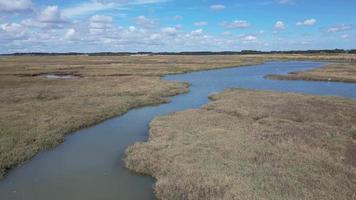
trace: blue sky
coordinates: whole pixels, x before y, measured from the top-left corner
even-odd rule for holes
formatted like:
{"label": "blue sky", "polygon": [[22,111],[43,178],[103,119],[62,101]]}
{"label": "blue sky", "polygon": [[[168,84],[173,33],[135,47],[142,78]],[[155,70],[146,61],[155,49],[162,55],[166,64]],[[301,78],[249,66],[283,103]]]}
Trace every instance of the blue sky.
{"label": "blue sky", "polygon": [[342,48],[349,49],[356,48],[356,11],[356,0],[251,0],[247,1],[237,0],[222,1],[212,0],[71,0],[0,0],[0,53],[23,52],[66,52],[70,51],[85,52],[112,51],[236,51],[245,49],[258,50],[293,50]]}

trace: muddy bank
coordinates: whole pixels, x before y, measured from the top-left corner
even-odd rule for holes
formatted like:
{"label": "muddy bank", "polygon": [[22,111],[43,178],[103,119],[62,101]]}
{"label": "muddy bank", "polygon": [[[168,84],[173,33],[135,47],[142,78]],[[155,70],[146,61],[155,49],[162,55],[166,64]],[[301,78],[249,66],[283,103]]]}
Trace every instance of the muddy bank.
{"label": "muddy bank", "polygon": [[286,75],[278,75],[270,74],[272,75],[267,75],[266,78],[276,80],[295,80],[318,81],[322,81],[341,82],[356,83],[356,64],[354,63],[333,63],[335,64],[330,64],[324,67],[311,70],[310,71],[292,72]]}
{"label": "muddy bank", "polygon": [[323,97],[308,95],[237,89],[233,89],[211,96],[212,102],[202,108],[175,113],[167,116],[157,118],[150,124],[150,137],[148,142],[135,144],[127,150],[127,156],[125,160],[127,167],[139,173],[148,174],[156,178],[155,193],[159,199],[351,199],[355,197],[356,185],[355,147],[356,101],[335,97]]}

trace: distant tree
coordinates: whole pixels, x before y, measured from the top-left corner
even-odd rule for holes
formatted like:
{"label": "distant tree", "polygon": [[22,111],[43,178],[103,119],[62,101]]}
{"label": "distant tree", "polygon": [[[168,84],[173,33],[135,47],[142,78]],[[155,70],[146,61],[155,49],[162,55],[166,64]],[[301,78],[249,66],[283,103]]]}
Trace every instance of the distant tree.
{"label": "distant tree", "polygon": [[356,49],[352,49],[347,52],[351,54],[356,54]]}

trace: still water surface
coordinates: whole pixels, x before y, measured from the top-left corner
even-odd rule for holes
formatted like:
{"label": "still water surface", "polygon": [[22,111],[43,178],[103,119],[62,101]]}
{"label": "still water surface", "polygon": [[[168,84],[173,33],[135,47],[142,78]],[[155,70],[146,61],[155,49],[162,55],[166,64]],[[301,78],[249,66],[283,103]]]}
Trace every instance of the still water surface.
{"label": "still water surface", "polygon": [[178,75],[165,76],[164,80],[191,82],[190,93],[173,97],[171,103],[135,109],[120,117],[113,118],[95,126],[81,130],[67,137],[64,143],[52,150],[40,153],[28,163],[11,171],[6,178],[0,184],[0,200],[91,200],[154,199],[152,187],[154,179],[150,177],[137,175],[127,170],[124,166],[122,160],[126,147],[138,141],[143,141],[147,139],[149,122],[155,117],[190,108],[197,108],[207,103],[209,94],[222,91],[227,88],[237,87],[241,88],[264,89],[287,92],[294,92],[321,95],[333,95],[356,99],[356,84],[346,83],[320,82],[268,80],[262,78],[267,74],[283,74],[293,71],[306,70],[321,66],[326,63],[316,62],[269,62],[262,65],[205,71]]}

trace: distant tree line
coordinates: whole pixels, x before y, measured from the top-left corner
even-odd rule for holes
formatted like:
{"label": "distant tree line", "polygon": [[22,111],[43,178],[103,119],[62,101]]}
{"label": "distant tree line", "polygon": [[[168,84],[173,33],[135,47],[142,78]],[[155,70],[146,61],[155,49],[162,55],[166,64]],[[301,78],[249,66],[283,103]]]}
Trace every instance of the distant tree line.
{"label": "distant tree line", "polygon": [[62,53],[54,53],[38,52],[29,52],[25,53],[20,53],[4,54],[0,54],[0,55],[5,56],[11,55],[18,56],[50,56],[67,55],[85,55],[85,53],[70,52]]}
{"label": "distant tree line", "polygon": [[203,51],[181,52],[107,52],[85,53],[72,52],[62,53],[56,53],[36,52],[22,53],[4,54],[0,54],[0,55],[5,56],[9,55],[20,56],[49,56],[72,55],[76,55],[99,56],[116,56],[139,55],[243,55],[266,54],[356,54],[356,49],[347,50],[343,49],[328,49],[324,50],[302,50],[280,51],[259,51],[253,50],[231,51],[222,51],[218,52],[208,51]]}

